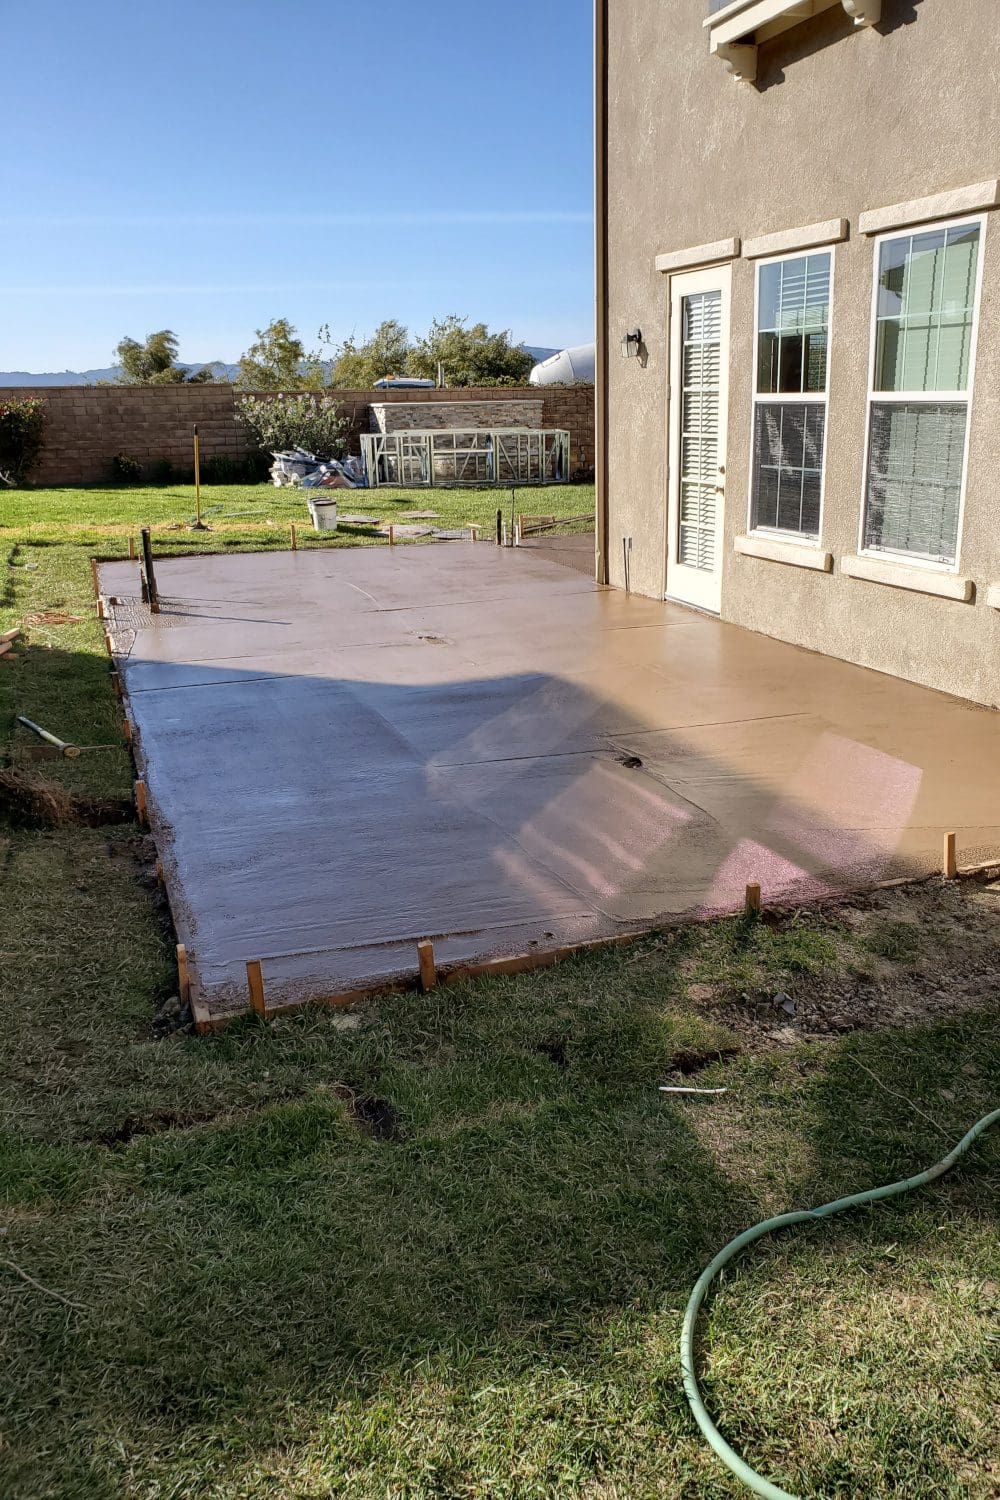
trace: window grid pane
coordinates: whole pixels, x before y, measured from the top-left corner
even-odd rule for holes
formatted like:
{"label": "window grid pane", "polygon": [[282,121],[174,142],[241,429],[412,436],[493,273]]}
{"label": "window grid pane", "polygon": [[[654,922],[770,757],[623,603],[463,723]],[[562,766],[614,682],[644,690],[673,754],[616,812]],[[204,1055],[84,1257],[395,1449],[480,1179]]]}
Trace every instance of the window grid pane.
{"label": "window grid pane", "polygon": [[978,225],[958,227],[906,236],[883,243],[880,253],[876,348],[875,390],[879,391],[932,393],[966,390],[968,383],[980,234]]}
{"label": "window grid pane", "polygon": [[826,410],[825,403],[768,402],[758,401],[755,411],[753,492],[751,524],[754,529],[772,529],[813,538],[818,537],[819,531]]}
{"label": "window grid pane", "polygon": [[869,549],[904,553],[951,564],[956,558],[967,418],[966,403],[884,403],[872,402],[864,545]]}
{"label": "window grid pane", "polygon": [[822,392],[826,387],[826,353],[828,332],[831,258],[828,252],[764,265],[758,271],[758,331],[757,389],[760,394]]}

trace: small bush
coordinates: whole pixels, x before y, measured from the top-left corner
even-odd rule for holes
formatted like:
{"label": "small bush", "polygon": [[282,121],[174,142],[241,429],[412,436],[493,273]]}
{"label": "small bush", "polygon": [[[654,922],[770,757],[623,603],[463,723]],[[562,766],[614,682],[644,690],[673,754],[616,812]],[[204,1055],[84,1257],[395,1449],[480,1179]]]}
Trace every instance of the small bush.
{"label": "small bush", "polygon": [[0,481],[10,486],[24,484],[36,464],[42,448],[46,415],[45,402],[38,397],[15,398],[0,398]]}
{"label": "small bush", "polygon": [[212,485],[227,485],[250,484],[262,482],[267,476],[269,461],[266,455],[259,453],[240,458],[226,454],[215,454],[206,459],[201,467],[202,482]]}
{"label": "small bush", "polygon": [[347,422],[340,414],[341,406],[334,398],[307,394],[289,395],[279,394],[273,397],[244,396],[237,402],[237,418],[248,430],[258,448],[266,452],[284,451],[299,446],[323,459],[340,458],[345,453]]}
{"label": "small bush", "polygon": [[138,459],[121,451],[111,459],[109,468],[112,483],[119,486],[133,486],[140,483],[142,476],[142,468]]}
{"label": "small bush", "polygon": [[177,482],[174,464],[168,459],[162,458],[153,461],[149,466],[146,474],[147,482],[159,486],[168,486]]}

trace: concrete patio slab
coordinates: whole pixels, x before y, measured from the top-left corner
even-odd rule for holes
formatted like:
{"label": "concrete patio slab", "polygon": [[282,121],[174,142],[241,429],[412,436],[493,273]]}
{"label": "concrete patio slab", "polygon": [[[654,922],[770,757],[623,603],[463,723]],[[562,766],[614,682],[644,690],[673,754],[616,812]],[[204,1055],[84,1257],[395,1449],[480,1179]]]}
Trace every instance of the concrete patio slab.
{"label": "concrete patio slab", "polygon": [[290,1004],[413,975],[418,940],[431,937],[441,965],[613,936],[665,917],[738,909],[748,880],[760,881],[766,898],[803,900],[940,867],[942,832],[956,830],[962,859],[971,863],[1000,855],[1000,715],[671,606],[597,587],[585,574],[535,551],[459,542],[453,545],[175,558],[157,564],[163,611],[156,617],[139,605],[136,563],[103,563],[99,576],[120,664],[179,938],[187,948],[199,1018],[210,1023],[247,1009],[246,960],[261,959],[270,1004]]}

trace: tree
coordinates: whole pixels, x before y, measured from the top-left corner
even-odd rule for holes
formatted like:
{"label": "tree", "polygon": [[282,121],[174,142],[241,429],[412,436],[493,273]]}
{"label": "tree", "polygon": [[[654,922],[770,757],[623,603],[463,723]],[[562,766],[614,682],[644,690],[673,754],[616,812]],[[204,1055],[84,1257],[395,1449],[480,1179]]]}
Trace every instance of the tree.
{"label": "tree", "polygon": [[45,401],[36,397],[15,397],[0,397],[0,482],[12,487],[24,483],[37,462],[43,443],[46,414]]}
{"label": "tree", "polygon": [[264,330],[256,329],[257,339],[240,359],[236,384],[245,390],[276,390],[321,389],[324,383],[322,362],[317,354],[308,355],[296,330],[287,319],[279,318],[271,321]]}
{"label": "tree", "polygon": [[181,383],[185,378],[185,372],[175,365],[179,345],[177,337],[170,329],[147,334],[144,344],[126,335],[115,348],[115,356],[122,369],[117,381],[122,384],[137,385]]}
{"label": "tree", "polygon": [[115,348],[115,356],[121,368],[117,383],[129,385],[162,385],[188,382],[203,383],[214,381],[214,376],[209,365],[192,372],[176,364],[179,342],[177,337],[170,329],[148,334],[143,344],[126,335]]}
{"label": "tree", "polygon": [[351,337],[338,347],[329,375],[329,385],[339,389],[370,389],[376,381],[389,375],[409,373],[411,347],[409,330],[394,318],[382,322],[368,340],[358,345]]}
{"label": "tree", "polygon": [[237,402],[237,420],[249,430],[258,449],[265,452],[283,451],[298,446],[322,458],[341,457],[346,450],[347,420],[342,417],[340,404],[330,395],[296,394],[279,394],[274,396],[243,395]]}
{"label": "tree", "polygon": [[436,379],[440,363],[447,386],[479,386],[524,384],[534,362],[531,355],[512,343],[509,330],[490,333],[485,322],[467,326],[467,319],[452,315],[433,322],[426,336],[417,340],[410,354],[408,374]]}

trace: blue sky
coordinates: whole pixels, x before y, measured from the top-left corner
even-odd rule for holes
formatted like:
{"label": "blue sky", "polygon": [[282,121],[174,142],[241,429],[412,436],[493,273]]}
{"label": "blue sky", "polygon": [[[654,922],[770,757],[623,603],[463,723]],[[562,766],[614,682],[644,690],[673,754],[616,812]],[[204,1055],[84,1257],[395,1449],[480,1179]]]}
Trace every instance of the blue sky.
{"label": "blue sky", "polygon": [[592,338],[592,213],[591,0],[507,0],[499,7],[454,0],[169,0],[47,0],[31,6],[0,0],[4,61],[0,124],[0,369],[41,371],[107,366],[118,338],[170,327],[179,335],[183,360],[235,359],[270,317],[289,317],[310,346],[323,322],[335,337],[366,333],[383,317],[395,316],[421,332],[434,316],[455,312],[507,328],[529,343],[559,346]]}

